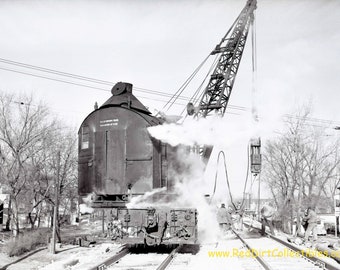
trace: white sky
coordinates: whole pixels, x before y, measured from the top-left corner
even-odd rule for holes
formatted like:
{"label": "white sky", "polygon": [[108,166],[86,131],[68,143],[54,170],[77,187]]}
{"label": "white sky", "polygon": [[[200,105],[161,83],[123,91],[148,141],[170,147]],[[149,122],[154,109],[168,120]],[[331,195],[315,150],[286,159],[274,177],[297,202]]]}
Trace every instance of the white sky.
{"label": "white sky", "polygon": [[[0,58],[113,82],[124,81],[132,83],[137,87],[173,94],[222,38],[245,4],[246,0],[181,0],[79,1],[2,1],[0,3]],[[256,15],[258,78],[258,95],[256,102],[264,126],[273,128],[280,121],[278,117],[285,113],[291,113],[299,104],[313,103],[314,117],[332,121],[340,125],[338,113],[340,95],[339,89],[340,81],[340,0],[259,0]],[[53,110],[70,123],[78,127],[83,119],[92,109],[96,100],[100,105],[110,97],[110,92],[77,86],[11,72],[0,69],[0,89],[4,91],[33,93],[39,99],[45,100]],[[249,38],[229,104],[250,108],[252,103],[251,84],[251,44]],[[227,114],[226,134],[220,134],[236,142],[250,117],[248,112],[232,109],[233,114]],[[244,179],[245,169],[240,172],[233,172],[233,161],[238,164],[245,161],[247,140],[240,140],[230,146],[230,173],[232,179]],[[162,109],[164,103],[155,100],[168,101],[166,97],[134,91],[135,95],[152,111]],[[71,79],[22,68],[0,62],[0,68],[12,69],[70,81]],[[102,88],[110,91],[110,86],[78,81],[72,81]],[[189,91],[186,96],[192,96]]]}

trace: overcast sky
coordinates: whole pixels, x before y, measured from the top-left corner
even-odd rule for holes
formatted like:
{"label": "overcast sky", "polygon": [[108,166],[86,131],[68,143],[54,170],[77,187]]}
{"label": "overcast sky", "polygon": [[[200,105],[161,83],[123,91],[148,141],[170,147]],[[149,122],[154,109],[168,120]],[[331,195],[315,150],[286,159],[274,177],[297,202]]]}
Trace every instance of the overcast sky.
{"label": "overcast sky", "polygon": [[[160,110],[169,98],[161,94],[156,95],[150,90],[172,95],[222,38],[245,4],[245,0],[177,0],[85,1],[10,1],[0,0],[0,58],[112,82],[124,81],[132,83],[137,89],[133,92],[151,111]],[[313,117],[330,121],[330,125],[340,125],[340,119],[338,115],[340,95],[340,0],[259,0],[256,12],[257,58],[258,65],[257,76],[258,81],[256,105],[263,123],[277,122],[282,114],[290,114],[301,104],[312,104],[314,111]],[[45,100],[52,109],[71,124],[78,127],[83,119],[92,109],[95,101],[101,104],[110,97],[111,85],[97,84],[55,75],[0,62],[0,87],[1,91],[33,93],[39,99]],[[252,105],[251,82],[251,43],[249,39],[247,45],[229,104],[250,109]],[[230,120],[229,133],[233,132],[232,128],[251,114],[240,109],[230,108],[226,116]],[[94,89],[36,77],[32,74],[99,88]],[[2,69],[8,69],[31,74],[26,75]],[[184,94],[190,97],[195,88]],[[240,160],[246,151],[239,152]],[[235,139],[240,134],[236,132]],[[235,143],[234,148],[240,147]]]}

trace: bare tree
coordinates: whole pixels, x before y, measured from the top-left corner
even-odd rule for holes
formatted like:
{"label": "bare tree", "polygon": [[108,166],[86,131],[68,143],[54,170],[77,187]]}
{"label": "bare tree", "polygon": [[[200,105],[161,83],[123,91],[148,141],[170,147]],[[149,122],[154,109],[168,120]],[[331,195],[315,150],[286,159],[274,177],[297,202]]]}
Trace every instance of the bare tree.
{"label": "bare tree", "polygon": [[[40,103],[36,104],[32,97],[28,97],[24,96],[18,97],[0,92],[0,162],[2,166],[0,170],[1,182],[6,188],[10,196],[10,209],[9,218],[6,224],[8,230],[12,220],[14,234],[19,233],[19,206],[27,210],[27,205],[31,208],[28,212],[32,227],[43,209],[43,203],[47,203],[54,204],[53,191],[54,180],[56,176],[56,167],[60,173],[60,185],[67,188],[70,182],[74,181],[76,167],[75,140],[71,133],[61,126],[61,124],[51,116],[47,107]],[[60,164],[56,164],[56,154],[58,151],[63,154]],[[63,194],[63,188],[59,189]]]}
{"label": "bare tree", "polygon": [[274,198],[280,212],[283,224],[283,229],[288,232],[291,232],[291,226],[295,217],[300,229],[300,215],[302,207],[310,206],[322,208],[321,203],[323,196],[329,196],[329,190],[334,191],[334,182],[337,178],[336,171],[340,164],[339,153],[339,139],[331,142],[329,138],[327,140],[320,128],[316,128],[308,124],[307,119],[310,111],[306,108],[302,113],[287,121],[287,131],[275,139],[267,142],[263,155],[264,159],[264,178],[268,185]]}
{"label": "bare tree", "polygon": [[[61,225],[67,217],[70,217],[71,209],[72,204],[77,197],[77,154],[76,150],[77,144],[77,140],[74,134],[77,134],[74,132],[69,130],[61,131],[55,136],[59,139],[52,145],[54,146],[49,148],[52,153],[51,156],[52,157],[49,164],[50,172],[57,181],[54,183],[58,185],[57,191],[58,193],[58,202],[56,202],[56,197],[53,197],[52,201],[52,205],[58,204],[57,213],[58,220],[57,221],[57,234],[59,242],[61,241],[60,236],[59,229]],[[62,210],[62,215],[59,215],[59,208],[63,209]]]}
{"label": "bare tree", "polygon": [[[27,186],[29,198],[27,205],[32,205],[28,210],[29,219],[32,229],[37,221],[39,222],[41,214],[46,214],[46,204],[50,206],[47,209],[53,209],[56,204],[56,190],[58,190],[59,204],[62,210],[62,214],[58,220],[58,225],[63,221],[65,216],[70,216],[71,206],[73,202],[77,199],[77,172],[76,131],[63,127],[60,124],[53,132],[53,136],[44,138],[42,145],[43,151],[37,153],[31,157],[31,163],[34,169],[30,171],[36,175]],[[53,212],[47,211],[52,220]],[[58,189],[55,185],[58,184]]]}
{"label": "bare tree", "polygon": [[[312,135],[307,146],[307,152],[304,159],[307,169],[304,190],[304,195],[307,204],[313,207],[320,205],[320,200],[323,196],[333,198],[336,186],[333,185],[339,181],[337,172],[340,164],[339,149],[339,139],[332,140],[332,139],[317,131],[312,134]],[[326,191],[331,190],[331,193]]]}

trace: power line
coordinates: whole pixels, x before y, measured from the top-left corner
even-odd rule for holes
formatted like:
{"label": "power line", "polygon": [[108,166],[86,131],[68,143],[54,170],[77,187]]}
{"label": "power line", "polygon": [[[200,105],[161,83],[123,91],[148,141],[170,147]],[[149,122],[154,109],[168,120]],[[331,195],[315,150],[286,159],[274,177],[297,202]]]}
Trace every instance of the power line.
{"label": "power line", "polygon": [[58,75],[87,81],[102,84],[111,85],[111,87],[113,83],[109,81],[102,80],[89,77],[60,71],[43,67],[27,64],[20,62],[10,60],[2,58],[0,58],[0,62],[2,62],[8,64],[26,68],[54,74]]}
{"label": "power line", "polygon": [[27,72],[20,71],[6,68],[0,67],[1,70],[4,70],[13,72],[30,76],[41,78],[49,80],[61,82],[74,85],[90,88],[102,91],[109,91],[107,92],[111,91],[106,89],[96,87],[83,84],[77,83],[72,82],[59,79],[55,78],[51,78],[46,76],[39,75]]}
{"label": "power line", "polygon": [[[22,71],[18,70],[1,67],[0,68],[2,70],[3,70],[17,73],[29,76],[31,76],[45,79],[64,83],[79,86],[93,89],[103,91],[110,92],[110,90],[102,88],[74,82],[68,81],[61,79],[40,75],[29,72]],[[134,86],[134,90],[145,93],[159,96],[170,97],[174,97],[174,95],[162,92]],[[191,100],[189,97],[177,95],[177,99],[185,101],[187,101]],[[248,110],[245,108],[241,108],[240,106],[236,106],[230,105],[230,108],[238,109],[243,110]],[[53,71],[53,74],[59,74],[57,75],[66,74],[70,74],[68,73],[56,71]],[[78,78],[77,79],[84,77],[85,76],[80,76],[72,74],[73,79],[74,78]],[[175,102],[174,104],[180,105],[184,105],[185,106],[186,104],[179,103]],[[97,79],[89,78],[93,81],[101,81],[103,80],[95,80]],[[156,101],[167,102],[166,100],[159,100],[159,99]],[[38,68],[39,67],[33,66],[35,70],[38,70]],[[145,97],[143,97],[151,100],[155,100],[157,99],[153,99]],[[114,83],[113,82],[109,84],[111,87]],[[23,64],[22,65],[29,66],[31,65]],[[4,62],[1,59],[0,57],[0,61],[0,62]],[[109,81],[102,81],[104,82],[108,82]],[[67,76],[67,77],[71,77],[72,76]],[[43,69],[45,68],[40,68]]]}
{"label": "power line", "polygon": [[[90,77],[79,75],[38,66],[23,63],[2,58],[0,58],[0,62],[7,64],[34,70],[65,77],[88,82],[105,85],[113,86],[116,83],[105,80],[97,79]],[[82,83],[74,82],[62,79],[45,76],[23,71],[2,67],[0,67],[1,70],[18,73],[20,74],[49,80],[88,88],[100,91],[110,92],[110,90],[103,88]],[[184,101],[190,101],[191,98],[184,96],[169,94],[162,92],[140,87],[134,86],[134,90],[145,93],[158,96],[174,98]],[[316,122],[317,124],[340,125],[340,122],[336,121],[327,120],[318,118],[313,118],[305,117],[303,118],[288,114],[285,114],[284,117],[299,119],[301,119],[312,122]],[[233,105],[229,104],[228,109],[243,111],[251,111],[251,109],[246,107],[242,106]],[[142,97],[142,98],[164,102],[168,102],[168,100],[153,99],[148,97]],[[185,106],[186,104],[175,102],[173,104],[181,105]]]}
{"label": "power line", "polygon": [[[29,72],[22,71],[8,68],[0,67],[1,70],[3,70],[21,74],[45,79],[60,82],[78,86],[90,88],[97,90],[109,92],[112,91],[107,89],[93,86],[80,83],[78,83],[61,79],[40,75]],[[167,97],[171,97],[174,95],[162,92],[134,86],[134,90],[141,92]],[[187,97],[179,96],[178,99],[185,100],[189,100],[189,98]],[[113,83],[110,83],[110,86],[112,86],[116,83],[111,82]],[[77,78],[79,80],[83,80],[78,78]],[[65,77],[69,77],[71,76],[67,76]]]}
{"label": "power line", "polygon": [[[11,65],[22,67],[56,75],[70,78],[99,84],[108,85],[112,87],[115,83],[110,81],[98,79],[81,75],[60,71],[53,69],[38,66],[10,60],[2,58],[0,58],[0,62]],[[98,87],[68,81],[61,79],[53,78],[28,72],[1,67],[0,69],[17,73],[26,75],[45,79],[52,80],[65,83],[84,87],[91,88],[102,91],[110,91],[110,90]],[[158,95],[166,97],[174,98],[186,101],[192,101],[192,98],[180,95],[176,95],[166,93],[159,91],[149,89],[136,86],[134,86],[134,90],[145,93]],[[234,105],[230,105],[231,108]]]}
{"label": "power line", "polygon": [[[94,83],[99,84],[112,86],[115,85],[115,82],[104,80],[94,78],[86,76],[60,71],[53,69],[43,67],[24,63],[6,59],[2,58],[0,58],[0,62],[7,64],[25,68],[39,71],[56,75],[70,78],[85,81]],[[155,93],[160,94],[164,94],[164,92],[158,91],[153,90],[135,86],[134,88],[137,89],[142,92]],[[47,79],[50,79],[50,77],[43,76],[37,75],[31,73],[18,71],[4,68],[0,68],[2,69],[15,72],[22,73],[28,75],[40,77]],[[171,94],[167,94],[167,96],[171,97],[172,95]],[[103,89],[106,91],[110,91],[111,90]],[[62,80],[62,82],[68,82],[66,81]]]}

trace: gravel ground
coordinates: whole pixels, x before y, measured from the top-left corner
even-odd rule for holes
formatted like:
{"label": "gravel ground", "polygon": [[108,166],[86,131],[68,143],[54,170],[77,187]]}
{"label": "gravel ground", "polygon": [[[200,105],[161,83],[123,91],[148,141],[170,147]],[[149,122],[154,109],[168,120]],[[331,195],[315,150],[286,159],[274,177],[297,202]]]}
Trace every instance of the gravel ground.
{"label": "gravel ground", "polygon": [[15,262],[20,258],[16,257],[10,258],[4,254],[0,254],[0,267],[9,266],[5,269],[12,270],[35,270],[39,269],[50,270],[68,269],[77,270],[83,270],[96,265],[100,261],[104,260],[119,251],[120,244],[103,243],[89,247],[82,247],[71,245],[66,245],[59,247],[57,247],[56,254],[51,254],[47,248],[41,250],[19,262],[8,266],[8,264]]}

